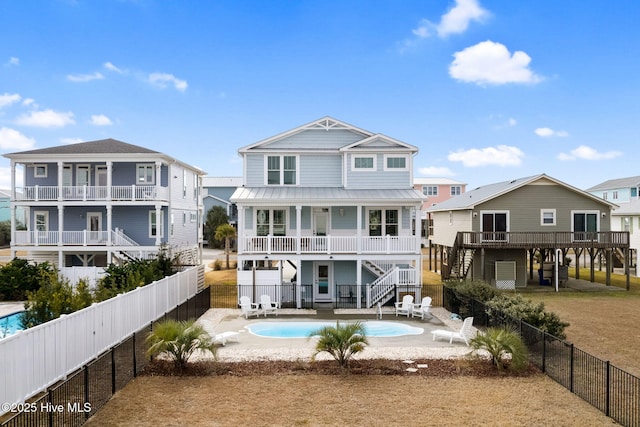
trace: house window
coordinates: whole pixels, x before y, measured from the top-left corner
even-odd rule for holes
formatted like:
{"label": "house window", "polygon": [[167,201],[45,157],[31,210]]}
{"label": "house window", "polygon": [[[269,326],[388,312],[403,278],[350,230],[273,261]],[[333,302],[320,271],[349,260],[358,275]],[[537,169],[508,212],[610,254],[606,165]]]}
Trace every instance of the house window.
{"label": "house window", "polygon": [[408,170],[407,161],[407,156],[399,156],[385,155],[385,170],[403,171]]}
{"label": "house window", "polygon": [[437,197],[438,195],[438,187],[436,186],[423,186],[422,190],[424,195],[428,196],[432,196]]}
{"label": "house window", "polygon": [[556,210],[554,209],[543,209],[539,212],[541,212],[541,225],[544,226],[552,226],[556,225]]}
{"label": "house window", "polygon": [[[164,221],[164,212],[160,210],[160,217],[158,222],[156,212],[157,211],[153,210],[149,211],[149,212],[149,237],[154,238],[158,236],[160,237],[164,237],[163,227]],[[173,224],[173,214],[172,216],[172,226]]]}
{"label": "house window", "polygon": [[376,169],[375,165],[374,156],[352,156],[352,171],[375,171]]}
{"label": "house window", "polygon": [[136,166],[137,176],[137,184],[142,185],[155,185],[155,181],[154,166],[153,164],[139,164]]}
{"label": "house window", "polygon": [[632,218],[630,217],[622,217],[621,220],[621,230],[624,231],[632,233]]}
{"label": "house window", "polygon": [[286,156],[267,156],[267,185],[296,185],[297,181],[297,156]]}
{"label": "house window", "polygon": [[602,198],[605,200],[608,200],[608,194],[607,192],[603,192],[602,194]]}
{"label": "house window", "polygon": [[187,195],[187,174],[186,170],[183,170],[183,199],[186,199]]}
{"label": "house window", "polygon": [[286,211],[283,209],[257,209],[256,232],[257,236],[268,236],[266,235],[282,236],[286,236]]}
{"label": "house window", "polygon": [[574,240],[590,240],[596,238],[595,234],[598,230],[598,212],[573,212],[572,220],[573,222],[572,227],[574,234]]}
{"label": "house window", "polygon": [[381,236],[385,235],[396,236],[398,235],[399,214],[398,210],[390,209],[371,209],[368,216],[369,220],[369,236]]}
{"label": "house window", "polygon": [[618,191],[613,191],[612,194],[612,198],[613,200],[617,200],[618,198]]}
{"label": "house window", "polygon": [[196,222],[197,216],[195,212],[191,212],[190,215],[190,222],[192,223]]}
{"label": "house window", "polygon": [[199,185],[198,184],[198,175],[194,173],[193,176],[193,199],[196,200],[197,200],[198,196]]}
{"label": "house window", "polygon": [[34,211],[35,230],[37,231],[44,232],[49,231],[49,212],[45,211]]}
{"label": "house window", "polygon": [[34,177],[37,178],[47,178],[48,174],[48,169],[46,164],[36,164],[38,165],[34,165]]}
{"label": "house window", "polygon": [[482,212],[482,225],[483,240],[488,241],[507,241],[508,223],[507,212]]}
{"label": "house window", "polygon": [[630,189],[630,196],[633,197],[637,197],[638,191],[637,193],[637,188],[635,187]]}
{"label": "house window", "polygon": [[461,186],[451,186],[450,189],[450,195],[452,196],[456,196],[461,194]]}

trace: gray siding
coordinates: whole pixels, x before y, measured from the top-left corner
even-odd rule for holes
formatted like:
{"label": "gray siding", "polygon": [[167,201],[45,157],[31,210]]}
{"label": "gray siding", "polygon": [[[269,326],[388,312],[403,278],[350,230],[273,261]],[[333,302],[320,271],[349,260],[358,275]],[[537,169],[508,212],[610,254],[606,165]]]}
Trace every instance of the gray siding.
{"label": "gray siding", "polygon": [[[403,171],[384,171],[384,154],[374,154],[376,167],[376,171],[352,171],[352,158],[353,154],[347,155],[347,183],[346,188],[411,188],[411,170]],[[405,153],[397,153],[400,155]]]}
{"label": "gray siding", "polygon": [[307,130],[290,136],[284,139],[273,142],[261,148],[277,150],[293,151],[315,149],[313,150],[326,149],[338,149],[351,144],[364,138],[363,135],[346,130],[339,130],[335,129],[328,131],[319,129],[317,130]]}
{"label": "gray siding", "polygon": [[299,161],[300,185],[307,187],[342,187],[342,157],[339,155],[330,155],[301,155]]}
{"label": "gray siding", "polygon": [[264,171],[265,167],[263,154],[246,154],[245,159],[246,177],[246,185],[250,187],[264,186]]}
{"label": "gray siding", "polygon": [[[547,232],[571,231],[572,217],[572,211],[596,211],[609,213],[608,205],[580,194],[558,185],[528,185],[482,204],[476,207],[475,212],[486,210],[509,211],[509,231],[514,232],[534,231]],[[541,209],[556,209],[556,226],[541,225]],[[599,226],[599,231],[610,231],[610,219],[602,220],[601,212],[598,216]],[[480,214],[473,221],[473,227],[474,231],[480,231]]]}

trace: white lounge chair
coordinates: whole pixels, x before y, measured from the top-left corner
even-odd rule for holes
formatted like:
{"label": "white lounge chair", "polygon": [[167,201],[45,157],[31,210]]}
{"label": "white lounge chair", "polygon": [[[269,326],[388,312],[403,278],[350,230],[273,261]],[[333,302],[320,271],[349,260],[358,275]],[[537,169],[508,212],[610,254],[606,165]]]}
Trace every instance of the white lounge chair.
{"label": "white lounge chair", "polygon": [[241,312],[248,320],[248,317],[253,315],[258,316],[262,312],[259,308],[257,303],[252,303],[248,296],[240,296],[240,304]]}
{"label": "white lounge chair", "polygon": [[219,333],[214,333],[212,336],[214,345],[215,344],[221,344],[222,346],[226,346],[227,341],[231,340],[238,341],[238,338],[239,332],[229,331]]}
{"label": "white lounge chair", "polygon": [[443,330],[440,329],[432,331],[434,342],[438,338],[448,338],[450,343],[455,339],[464,341],[467,346],[469,346],[469,341],[473,336],[473,317],[468,317],[464,319],[461,329],[459,331]]}
{"label": "white lounge chair", "polygon": [[411,313],[411,309],[413,304],[413,299],[414,299],[413,295],[408,294],[403,297],[402,302],[395,302],[395,313],[397,317],[400,314],[409,317]]}
{"label": "white lounge chair", "polygon": [[278,315],[278,303],[276,302],[272,302],[270,296],[265,294],[262,294],[260,300],[261,311],[265,316],[266,318],[267,314],[273,314]]}
{"label": "white lounge chair", "polygon": [[411,315],[413,317],[420,317],[423,321],[426,315],[430,319],[432,316],[429,311],[431,306],[432,298],[427,296],[428,297],[423,297],[420,304],[412,304]]}

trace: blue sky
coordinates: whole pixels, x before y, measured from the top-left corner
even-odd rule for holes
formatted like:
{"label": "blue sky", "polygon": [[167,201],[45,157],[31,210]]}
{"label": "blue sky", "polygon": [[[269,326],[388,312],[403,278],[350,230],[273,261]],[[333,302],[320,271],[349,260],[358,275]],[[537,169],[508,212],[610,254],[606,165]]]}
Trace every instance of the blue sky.
{"label": "blue sky", "polygon": [[[638,175],[640,120],[640,2],[633,0],[559,0],[455,0],[229,1],[90,0],[2,1],[0,10],[0,154],[110,137],[160,151],[203,169],[209,176],[240,176],[243,172],[237,149],[327,115],[416,146],[421,150],[414,161],[416,177],[448,177],[475,186],[543,173],[583,189],[609,179]],[[0,187],[9,187],[9,160],[0,157]]]}

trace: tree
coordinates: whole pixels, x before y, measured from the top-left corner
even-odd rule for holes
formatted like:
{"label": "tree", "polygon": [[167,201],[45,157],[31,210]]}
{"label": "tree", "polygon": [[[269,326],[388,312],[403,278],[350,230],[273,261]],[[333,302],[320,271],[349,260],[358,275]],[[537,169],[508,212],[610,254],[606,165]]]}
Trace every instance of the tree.
{"label": "tree", "polygon": [[223,224],[227,224],[229,220],[228,216],[225,210],[222,206],[214,206],[207,212],[205,225],[204,236],[206,240],[208,240],[210,247],[221,247],[222,241],[216,239],[215,235],[218,227]]}
{"label": "tree", "polygon": [[174,363],[174,365],[181,373],[187,365],[190,358],[196,350],[201,350],[211,352],[216,358],[216,348],[211,337],[204,329],[201,325],[195,324],[195,320],[191,319],[186,321],[167,320],[159,322],[153,325],[153,329],[146,338],[146,342],[148,346],[147,355],[151,357],[160,354],[166,354]]}
{"label": "tree", "polygon": [[497,369],[502,370],[507,366],[513,370],[521,370],[527,367],[529,362],[528,357],[528,350],[522,339],[518,333],[510,328],[500,327],[492,327],[483,332],[479,332],[476,336],[469,341],[474,351],[484,350],[488,352],[491,357],[492,363]]}
{"label": "tree", "polygon": [[350,359],[356,354],[364,350],[369,343],[366,334],[365,326],[359,321],[342,325],[338,321],[335,326],[327,326],[310,333],[309,337],[319,336],[314,354],[312,356],[313,361],[320,352],[328,352],[338,363],[340,367],[344,369],[348,368]]}
{"label": "tree", "polygon": [[0,300],[15,301],[23,301],[27,299],[27,293],[35,291],[39,289],[43,282],[42,277],[55,270],[53,266],[47,262],[36,264],[20,258],[15,258],[4,266],[0,267]]}
{"label": "tree", "polygon": [[231,225],[227,223],[228,224],[223,224],[219,226],[216,230],[215,236],[216,240],[224,240],[224,247],[226,258],[226,268],[229,269],[230,267],[229,263],[230,245],[230,240],[236,236],[236,232],[235,228]]}

